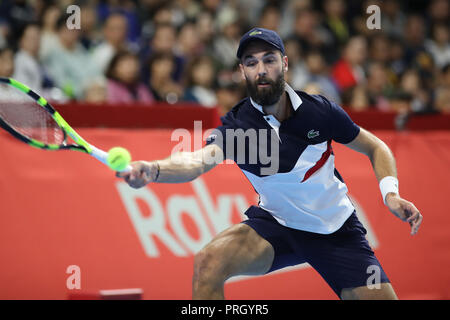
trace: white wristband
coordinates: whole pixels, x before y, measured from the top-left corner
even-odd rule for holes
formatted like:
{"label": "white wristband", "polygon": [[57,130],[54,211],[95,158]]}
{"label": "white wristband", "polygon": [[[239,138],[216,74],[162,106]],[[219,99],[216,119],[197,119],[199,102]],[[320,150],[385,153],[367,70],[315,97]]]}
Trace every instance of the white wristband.
{"label": "white wristband", "polygon": [[398,179],[392,176],[387,176],[380,180],[379,185],[383,200],[383,201],[386,206],[386,195],[391,192],[394,193],[399,194],[399,189],[398,185],[399,185]]}

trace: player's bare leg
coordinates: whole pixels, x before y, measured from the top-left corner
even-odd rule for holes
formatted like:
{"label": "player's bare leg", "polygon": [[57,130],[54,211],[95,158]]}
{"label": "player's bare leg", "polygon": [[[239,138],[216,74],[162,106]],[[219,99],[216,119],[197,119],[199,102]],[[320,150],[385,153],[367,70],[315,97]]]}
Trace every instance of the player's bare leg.
{"label": "player's bare leg", "polygon": [[236,275],[258,275],[266,273],[271,267],[274,257],[274,250],[270,243],[261,237],[251,227],[241,223],[233,226],[219,234],[196,255],[194,261],[193,290],[193,299],[224,299],[224,284],[227,279]]}
{"label": "player's bare leg", "polygon": [[397,296],[390,283],[381,283],[380,288],[376,288],[370,289],[366,286],[364,286],[353,288],[346,288],[341,291],[341,299],[344,300],[398,300]]}

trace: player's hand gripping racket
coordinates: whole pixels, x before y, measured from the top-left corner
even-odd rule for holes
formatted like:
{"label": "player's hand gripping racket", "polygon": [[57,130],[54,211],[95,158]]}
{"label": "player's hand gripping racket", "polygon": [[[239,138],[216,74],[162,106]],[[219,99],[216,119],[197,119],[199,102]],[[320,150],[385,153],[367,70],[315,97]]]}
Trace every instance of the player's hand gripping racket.
{"label": "player's hand gripping racket", "polygon": [[[18,139],[34,147],[50,150],[74,150],[83,152],[88,154],[112,168],[111,161],[108,164],[108,153],[99,149],[88,143],[78,134],[71,127],[62,117],[45,99],[25,85],[11,78],[4,78],[0,77],[0,126]],[[132,167],[128,164],[122,171],[131,171]],[[73,139],[74,143],[67,143],[68,136]]]}

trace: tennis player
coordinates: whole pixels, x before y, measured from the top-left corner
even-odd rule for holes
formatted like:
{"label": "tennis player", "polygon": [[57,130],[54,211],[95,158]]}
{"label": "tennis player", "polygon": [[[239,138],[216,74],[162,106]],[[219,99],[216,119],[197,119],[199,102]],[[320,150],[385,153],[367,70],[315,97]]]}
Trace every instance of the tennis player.
{"label": "tennis player", "polygon": [[[341,107],[324,97],[293,90],[283,79],[289,66],[283,42],[276,32],[261,28],[255,28],[246,33],[241,39],[237,53],[243,78],[246,82],[249,96],[241,101],[222,118],[222,124],[210,135],[204,148],[190,153],[182,153],[164,160],[132,162],[132,172],[119,174],[131,187],[140,188],[151,182],[168,183],[188,182],[210,170],[224,159],[234,159],[259,195],[259,206],[251,206],[245,213],[248,219],[220,233],[197,254],[194,260],[193,299],[224,299],[224,282],[234,275],[262,275],[285,267],[307,262],[318,272],[341,299],[398,299],[387,276],[366,240],[366,230],[357,218],[353,204],[347,195],[348,189],[334,165],[334,155],[330,142],[334,141],[366,155],[370,160],[379,183],[382,199],[389,210],[400,219],[410,224],[412,235],[416,234],[422,221],[422,216],[414,204],[400,197],[394,157],[386,144],[369,132],[355,124]],[[257,135],[258,143],[251,143],[233,132],[246,132],[250,130],[268,130],[271,138],[263,139],[265,135]],[[271,163],[261,156],[255,161],[248,160],[255,154],[270,154]],[[369,280],[372,270],[378,270],[377,284]],[[240,157],[240,152],[246,152],[248,156]],[[267,174],[269,168],[276,169]]]}

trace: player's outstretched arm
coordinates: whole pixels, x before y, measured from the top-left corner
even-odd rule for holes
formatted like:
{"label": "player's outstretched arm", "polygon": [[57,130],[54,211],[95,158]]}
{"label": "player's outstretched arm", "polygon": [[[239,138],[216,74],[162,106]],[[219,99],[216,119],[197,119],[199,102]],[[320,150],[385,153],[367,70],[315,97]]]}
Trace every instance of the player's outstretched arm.
{"label": "player's outstretched arm", "polygon": [[120,172],[116,174],[117,177],[122,178],[133,188],[140,188],[152,182],[165,183],[180,183],[192,181],[202,174],[210,170],[223,161],[223,152],[221,148],[214,144],[210,144],[199,150],[192,152],[180,152],[172,155],[166,159],[153,161],[137,161],[130,164],[132,168],[131,172]]}
{"label": "player's outstretched arm", "polygon": [[354,150],[360,152],[368,156],[372,164],[376,176],[379,182],[383,197],[383,201],[392,213],[402,220],[409,223],[411,227],[411,234],[413,235],[417,233],[423,218],[421,214],[414,204],[400,197],[398,190],[397,173],[395,159],[389,147],[381,140],[366,130],[362,128],[355,140],[345,145]]}

